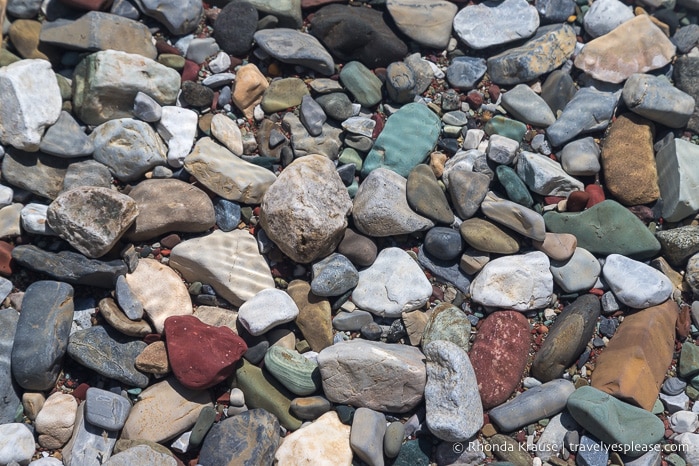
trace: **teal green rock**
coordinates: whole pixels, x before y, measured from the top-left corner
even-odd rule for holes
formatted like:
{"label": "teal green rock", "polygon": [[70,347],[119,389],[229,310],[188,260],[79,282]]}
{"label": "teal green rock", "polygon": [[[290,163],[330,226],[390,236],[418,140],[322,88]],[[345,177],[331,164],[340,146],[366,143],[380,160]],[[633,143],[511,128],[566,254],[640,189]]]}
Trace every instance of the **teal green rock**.
{"label": "teal green rock", "polygon": [[686,464],[685,460],[675,453],[673,453],[665,457],[665,460],[669,466],[686,466]]}
{"label": "teal green rock", "polygon": [[321,385],[321,379],[318,364],[314,361],[305,357],[296,351],[278,346],[272,346],[267,351],[264,358],[265,364],[265,368],[290,391],[295,394],[301,396],[307,396],[317,391]]}
{"label": "teal green rock", "polygon": [[382,82],[371,70],[361,63],[357,61],[353,61],[346,64],[339,73],[339,79],[345,87],[354,96],[355,100],[363,106],[369,108],[374,106],[380,102],[382,98]]}
{"label": "teal green rock", "polygon": [[610,200],[606,200],[580,213],[568,213],[548,212],[543,215],[547,231],[555,233],[569,233],[575,235],[578,241],[577,247],[583,248],[596,255],[606,256],[613,253],[617,253],[638,260],[643,260],[655,256],[660,250],[660,245],[658,241],[650,231],[634,214],[617,202]]}
{"label": "teal green rock", "polygon": [[411,440],[403,444],[392,466],[429,466],[432,447],[430,437],[421,437],[415,440]]}
{"label": "teal green rock", "polygon": [[189,445],[193,447],[199,446],[215,421],[217,413],[214,407],[210,406],[205,406],[200,412],[196,422],[192,429],[189,441]]}
{"label": "teal green rock", "polygon": [[361,170],[363,164],[363,160],[357,151],[353,148],[347,147],[341,153],[338,160],[340,164],[344,165],[352,163],[355,164],[357,172]]}
{"label": "teal green rock", "polygon": [[524,206],[528,208],[532,208],[534,202],[529,190],[524,182],[511,167],[504,165],[499,165],[496,169],[496,173],[499,180],[506,192],[508,199],[516,203]]}
{"label": "teal green rock", "polygon": [[483,130],[489,135],[496,134],[507,137],[516,141],[521,141],[527,131],[527,127],[524,123],[501,116],[495,116],[487,122]]}
{"label": "teal green rock", "polygon": [[348,193],[350,197],[350,198],[354,199],[355,195],[356,195],[359,188],[359,184],[358,180],[355,179],[350,186],[347,187]]}
{"label": "teal green rock", "polygon": [[432,341],[441,340],[445,340],[454,343],[465,351],[468,351],[470,344],[469,342],[471,330],[471,324],[466,315],[462,310],[448,303],[444,303],[437,306],[433,311],[425,327],[421,344],[423,348]]}
{"label": "teal green rock", "polygon": [[650,412],[617,399],[612,396],[590,386],[583,386],[575,391],[567,400],[567,409],[573,417],[582,427],[605,443],[627,449],[624,453],[635,458],[648,451],[663,438],[665,429],[662,421]]}
{"label": "teal green rock", "polygon": [[[691,379],[698,375],[699,375],[699,346],[695,345],[692,341],[686,341],[682,346],[679,360],[678,373],[679,376],[685,379]],[[695,388],[699,386],[692,383]]]}
{"label": "teal green rock", "polygon": [[651,408],[651,413],[655,415],[661,414],[663,413],[665,409],[663,403],[660,399],[657,399],[652,409]]}
{"label": "teal green rock", "polygon": [[531,466],[533,463],[531,458],[525,448],[520,446],[519,442],[508,436],[501,434],[496,434],[489,439],[493,454],[502,461],[495,464],[510,464],[514,466]]}
{"label": "teal green rock", "polygon": [[395,113],[389,117],[383,130],[376,139],[372,149],[367,156],[361,171],[362,177],[366,177],[375,169],[381,167],[389,169],[407,178],[413,168],[425,160],[437,142],[440,133],[441,123],[440,118],[426,106],[418,103],[412,103],[404,106]]}

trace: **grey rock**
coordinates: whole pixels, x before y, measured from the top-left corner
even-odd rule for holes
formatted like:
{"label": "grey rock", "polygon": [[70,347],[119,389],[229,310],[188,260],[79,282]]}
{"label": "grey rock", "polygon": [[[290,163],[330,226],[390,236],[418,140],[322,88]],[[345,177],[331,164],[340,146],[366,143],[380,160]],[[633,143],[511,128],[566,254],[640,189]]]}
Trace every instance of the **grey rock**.
{"label": "grey rock", "polygon": [[29,233],[50,236],[54,236],[58,235],[48,226],[46,219],[47,205],[34,203],[31,203],[24,206],[20,212],[21,222],[23,230]]}
{"label": "grey rock", "polygon": [[302,25],[303,21],[301,6],[301,0],[293,0],[278,2],[267,0],[244,0],[251,4],[259,11],[261,19],[267,16],[275,17],[278,22],[278,27],[296,29],[300,29]]}
{"label": "grey rock", "polygon": [[618,254],[610,254],[606,259],[602,271],[605,280],[619,301],[632,308],[643,309],[663,303],[670,297],[673,287],[671,281],[659,271],[643,263]]}
{"label": "grey rock", "polygon": [[566,21],[570,16],[575,14],[575,2],[571,0],[535,0],[535,6],[541,18],[542,22],[549,23],[561,23]]}
{"label": "grey rock", "polygon": [[154,99],[147,94],[139,91],[134,98],[134,102],[133,113],[134,117],[149,123],[153,123],[159,121],[162,115],[162,106]]}
{"label": "grey rock", "polygon": [[444,282],[452,284],[463,293],[468,293],[469,288],[471,281],[469,277],[463,273],[459,260],[444,261],[437,258],[426,252],[423,244],[418,251],[418,261],[421,266],[429,271],[438,279]]}
{"label": "grey rock", "polygon": [[673,396],[662,393],[659,394],[659,398],[666,410],[671,414],[680,411],[685,411],[689,409],[689,404],[690,400],[687,394],[685,392]]}
{"label": "grey rock", "polygon": [[499,198],[491,191],[486,196],[481,204],[481,208],[486,217],[527,237],[539,241],[543,241],[546,235],[544,220],[542,216],[536,212],[513,202]]}
{"label": "grey rock", "polygon": [[468,122],[468,114],[459,110],[451,111],[446,113],[442,116],[442,120],[446,125],[459,126],[465,126]]}
{"label": "grey rock", "polygon": [[513,163],[517,155],[517,151],[519,150],[519,142],[513,139],[497,134],[491,134],[488,141],[487,154],[488,158],[494,162],[505,165],[509,165]]}
{"label": "grey rock", "polygon": [[282,62],[304,66],[325,75],[332,75],[335,71],[332,57],[316,38],[311,35],[296,30],[284,28],[258,30],[254,35],[254,39],[258,46],[265,50],[268,54]]}
{"label": "grey rock", "polygon": [[353,115],[352,103],[345,93],[339,92],[335,92],[327,94],[319,96],[314,100],[321,106],[325,113],[331,118],[337,121],[344,121]]}
{"label": "grey rock", "polygon": [[9,150],[2,158],[2,175],[5,181],[14,187],[20,188],[47,199],[55,199],[62,190],[67,169],[71,163],[67,160],[55,157],[38,152],[31,153],[14,150]]}
{"label": "grey rock", "polygon": [[236,56],[241,56],[246,54],[250,51],[253,41],[253,36],[257,28],[258,20],[258,12],[254,6],[247,2],[238,2],[229,2],[219,13],[214,24],[214,36],[221,49],[227,53]]}
{"label": "grey rock", "polygon": [[130,288],[123,275],[117,277],[115,288],[115,297],[120,307],[129,319],[134,320],[138,320],[142,318],[144,311],[142,304]]}
{"label": "grey rock", "polygon": [[451,34],[451,25],[457,10],[456,5],[444,0],[426,3],[409,0],[391,0],[387,2],[387,9],[399,29],[410,38],[418,43],[431,49],[442,50],[447,47]]}
{"label": "grey rock", "polygon": [[49,127],[42,138],[39,148],[42,152],[52,155],[65,158],[82,157],[88,156],[92,154],[94,150],[94,146],[91,140],[85,133],[72,116],[67,111],[62,111],[56,123]]}
{"label": "grey rock", "polygon": [[193,31],[198,25],[203,14],[203,8],[201,2],[194,0],[186,0],[173,4],[165,0],[135,0],[140,9],[145,15],[153,18],[160,22],[174,35],[184,35]]}
{"label": "grey rock", "polygon": [[474,88],[478,82],[483,76],[487,70],[486,60],[482,58],[470,57],[457,57],[453,59],[447,69],[446,74],[447,79],[450,85],[454,88],[462,90],[469,90]]}
{"label": "grey rock", "polygon": [[584,17],[584,21],[585,31],[594,38],[607,34],[621,24],[635,17],[631,8],[618,0],[598,0],[592,4],[590,8]]}
{"label": "grey rock", "polygon": [[216,54],[221,50],[213,37],[206,37],[204,38],[195,38],[190,41],[187,47],[186,53],[185,55],[186,59],[190,60],[198,64],[203,64],[207,58]]}
{"label": "grey rock", "polygon": [[544,82],[542,86],[541,96],[546,102],[554,113],[556,115],[565,108],[567,104],[573,97],[577,91],[577,89],[570,74],[562,70],[554,70],[549,75]]}
{"label": "grey rock", "polygon": [[417,94],[416,87],[417,83],[413,71],[409,66],[403,62],[395,62],[388,66],[386,73],[386,87],[390,99],[397,103],[408,103],[413,101]]}
{"label": "grey rock", "polygon": [[304,95],[302,101],[299,114],[300,120],[310,135],[314,137],[320,136],[322,132],[324,123],[327,119],[327,117],[321,106],[309,95]]}
{"label": "grey rock", "polygon": [[580,464],[582,466],[594,466],[607,463],[609,454],[600,441],[590,434],[585,433],[581,438],[576,457],[576,464]]}
{"label": "grey rock", "polygon": [[357,61],[353,61],[346,64],[340,72],[339,79],[345,87],[354,97],[357,102],[363,106],[369,108],[373,107],[381,101],[382,81],[363,64]]}
{"label": "grey rock", "polygon": [[34,18],[41,8],[42,0],[9,0],[7,3],[7,12],[17,18]]}
{"label": "grey rock", "polygon": [[564,262],[556,261],[551,261],[551,271],[555,282],[567,293],[586,291],[593,288],[601,272],[601,266],[598,260],[588,250],[581,248],[576,248],[571,258]]}
{"label": "grey rock", "polygon": [[694,98],[676,88],[664,77],[638,73],[630,76],[624,85],[622,96],[625,103],[631,111],[646,118],[672,128],[681,128],[686,125],[694,110],[695,104]]}
{"label": "grey rock", "polygon": [[408,56],[404,59],[405,64],[412,70],[416,83],[416,88],[415,90],[417,94],[422,94],[430,85],[434,76],[434,72],[428,61],[422,58],[419,53],[415,53]]}
{"label": "grey rock", "polygon": [[22,303],[22,309],[17,326],[11,358],[11,365],[14,378],[21,387],[27,390],[43,391],[51,388],[57,379],[62,367],[62,360],[66,351],[73,314],[73,289],[69,284],[53,281],[38,281],[31,284],[26,290]]}
{"label": "grey rock", "polygon": [[556,456],[565,444],[565,436],[570,432],[575,432],[578,426],[570,414],[565,411],[552,417],[547,424],[536,445],[536,456],[543,461],[548,461],[552,456]]}
{"label": "grey rock", "polygon": [[356,134],[368,138],[372,138],[373,131],[376,125],[376,121],[370,118],[363,117],[359,116],[353,116],[343,121],[341,125],[344,129],[350,133]]}
{"label": "grey rock", "polygon": [[132,4],[129,0],[115,0],[112,4],[110,11],[113,14],[134,20],[138,20],[140,17],[140,13],[136,6]]}
{"label": "grey rock", "polygon": [[357,285],[359,278],[357,270],[351,262],[344,256],[338,253],[334,253],[324,259],[312,265],[313,278],[311,282],[311,289],[314,294],[318,296],[339,296],[352,289]]}
{"label": "grey rock", "polygon": [[436,227],[429,230],[426,235],[424,241],[424,247],[426,252],[438,259],[447,261],[455,259],[460,256],[463,250],[463,242],[459,231],[451,228],[441,227]]}
{"label": "grey rock", "polygon": [[636,458],[625,456],[622,457],[625,466],[661,466],[662,460],[661,451],[658,449],[652,449],[652,450]]}
{"label": "grey rock", "polygon": [[104,390],[94,387],[90,387],[87,391],[85,403],[85,411],[84,413],[86,421],[96,427],[111,431],[117,431],[122,428],[127,418],[131,408],[129,400],[123,396],[110,391]]}
{"label": "grey rock", "polygon": [[21,393],[19,388],[12,377],[11,364],[11,357],[19,315],[13,308],[9,308],[0,310],[0,393],[4,394],[0,402],[0,425],[6,424],[14,422],[20,405],[20,397]]}
{"label": "grey rock", "polygon": [[600,172],[600,149],[598,145],[592,137],[581,138],[570,142],[563,147],[560,157],[562,169],[569,174],[575,176],[592,176]]}
{"label": "grey rock", "polygon": [[449,182],[448,189],[454,208],[458,216],[463,220],[470,218],[476,213],[488,192],[491,179],[485,174],[461,170],[454,170],[449,172],[448,177]]}
{"label": "grey rock", "polygon": [[488,1],[481,4],[468,6],[460,11],[454,18],[453,25],[454,30],[460,39],[470,47],[476,49],[481,49],[493,46],[500,45],[531,36],[539,26],[539,16],[537,10],[527,2],[522,0],[507,0],[500,3]]}
{"label": "grey rock", "polygon": [[678,138],[673,138],[673,134],[668,134],[657,146],[656,162],[658,173],[658,184],[663,201],[662,208],[662,215],[665,220],[673,222],[681,220],[699,211],[699,194],[696,189],[696,181],[699,176],[699,166],[694,163],[699,152],[699,146]]}
{"label": "grey rock", "polygon": [[341,331],[359,331],[364,326],[373,322],[373,315],[367,311],[359,310],[355,310],[351,312],[339,311],[332,321],[332,323],[334,328]]}
{"label": "grey rock", "polygon": [[583,191],[585,187],[583,183],[565,172],[560,164],[545,156],[525,151],[523,151],[519,156],[516,169],[517,173],[524,181],[531,191],[546,196],[566,196],[575,191]]}
{"label": "grey rock", "polygon": [[316,154],[321,154],[332,160],[336,160],[339,154],[341,145],[340,135],[343,131],[339,128],[323,123],[321,132],[318,137],[313,137],[307,130],[299,118],[294,114],[289,112],[284,115],[283,122],[284,127],[291,135],[291,143],[294,153],[295,158],[299,158],[307,155]]}
{"label": "grey rock", "polygon": [[106,165],[91,159],[75,162],[70,164],[65,172],[65,176],[63,179],[63,191],[67,191],[71,189],[83,186],[90,186],[108,188],[112,186],[112,178],[110,170]]}
{"label": "grey rock", "polygon": [[699,251],[699,226],[690,225],[656,232],[656,237],[660,243],[663,257],[671,264],[677,266],[683,265],[685,261]]}
{"label": "grey rock", "polygon": [[530,125],[541,127],[547,127],[554,123],[556,119],[553,113],[546,102],[528,86],[524,84],[520,84],[502,94],[502,105],[514,118]]}
{"label": "grey rock", "polygon": [[617,311],[621,308],[613,293],[610,291],[606,291],[600,299],[602,306],[603,312],[606,314],[611,314]]}
{"label": "grey rock", "polygon": [[552,145],[556,147],[561,145],[584,133],[602,130],[607,127],[615,109],[618,98],[614,93],[598,91],[592,88],[581,88],[565,108],[556,122],[547,128],[546,133]]}
{"label": "grey rock", "polygon": [[178,464],[173,455],[164,453],[155,449],[148,445],[136,445],[111,456],[106,462],[102,463],[105,466],[129,466],[137,464],[146,464],[154,466],[175,466]]}
{"label": "grey rock", "polygon": [[109,459],[116,443],[118,432],[101,429],[89,423],[85,418],[85,408],[86,404],[82,403],[78,408],[73,434],[70,441],[66,444],[62,451],[63,459],[63,464],[67,466],[99,466]]}
{"label": "grey rock", "polygon": [[405,437],[405,426],[400,421],[394,421],[387,426],[383,441],[383,447],[384,455],[389,458],[395,458],[399,453],[403,441]]}
{"label": "grey rock", "polygon": [[679,28],[671,38],[671,40],[676,46],[678,52],[684,54],[689,52],[699,41],[699,25],[695,24],[689,24],[680,28]]}
{"label": "grey rock", "polygon": [[384,464],[383,451],[383,440],[386,429],[386,417],[381,413],[365,407],[360,407],[355,411],[350,434],[350,446],[352,450],[359,458],[370,466],[381,466]]}

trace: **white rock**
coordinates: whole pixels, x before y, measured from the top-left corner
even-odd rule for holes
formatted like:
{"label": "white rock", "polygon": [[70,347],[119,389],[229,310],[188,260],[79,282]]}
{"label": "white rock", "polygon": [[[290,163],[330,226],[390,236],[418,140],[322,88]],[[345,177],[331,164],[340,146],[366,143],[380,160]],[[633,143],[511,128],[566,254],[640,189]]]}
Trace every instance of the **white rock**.
{"label": "white rock", "polygon": [[34,203],[30,203],[23,207],[20,213],[22,227],[27,233],[51,236],[55,236],[57,235],[49,225],[48,225],[46,216],[47,216],[48,205]]}
{"label": "white rock", "polygon": [[238,156],[242,155],[244,151],[243,146],[243,140],[241,131],[235,121],[223,114],[215,114],[211,121],[211,134],[223,145],[234,154]]}
{"label": "white rock", "polygon": [[48,456],[50,457],[41,458],[31,462],[28,466],[63,466],[63,465],[62,461],[56,458],[52,457]]}
{"label": "white rock", "polygon": [[662,215],[667,221],[675,222],[699,212],[699,162],[699,146],[670,135],[662,141],[661,148],[657,151],[656,160],[658,172],[658,183],[663,203]]}
{"label": "white rock", "polygon": [[534,6],[523,0],[506,0],[500,3],[490,2],[467,6],[457,13],[453,21],[453,28],[460,39],[470,47],[476,49],[481,49],[530,37],[539,26],[539,16]]}
{"label": "white rock", "polygon": [[341,123],[342,128],[351,133],[362,135],[371,138],[373,133],[376,122],[370,118],[361,117],[357,116],[358,117],[351,117],[347,119]]}
{"label": "white rock", "polygon": [[209,68],[212,72],[216,74],[228,71],[231,65],[231,61],[230,57],[227,53],[223,52],[219,52],[214,59],[211,60],[208,64]]}
{"label": "white rock", "polygon": [[312,464],[318,466],[348,466],[352,464],[353,455],[350,445],[350,426],[343,424],[339,419],[335,411],[331,411],[324,414],[312,423],[284,437],[282,442],[275,454],[275,463],[282,465],[291,465]]}
{"label": "white rock", "polygon": [[567,432],[577,429],[577,424],[572,417],[567,413],[561,413],[550,419],[541,436],[536,444],[536,456],[545,462],[560,451],[564,445],[564,438]]}
{"label": "white rock", "polygon": [[585,31],[593,38],[601,36],[610,32],[618,26],[634,17],[631,7],[626,5],[618,0],[596,0],[585,15],[584,20]]}
{"label": "white rock", "polygon": [[584,190],[584,184],[566,173],[560,164],[545,156],[531,152],[523,151],[519,156],[516,170],[518,175],[524,180],[527,185],[533,192],[546,196],[566,196],[574,191],[580,191]]}
{"label": "white rock", "polygon": [[553,278],[549,268],[550,264],[547,256],[543,253],[538,251],[521,255],[501,257],[490,261],[481,271],[471,284],[470,290],[473,301],[486,306],[524,311],[543,308],[551,303],[553,288]]}
{"label": "white rock", "polygon": [[48,397],[41,410],[38,414],[35,421],[35,427],[38,434],[38,440],[40,445],[45,448],[54,449],[61,448],[71,437],[76,417],[78,406],[76,399],[71,395],[57,392]]}
{"label": "white rock", "polygon": [[274,289],[268,289],[258,292],[257,294],[240,306],[238,316],[239,322],[248,330],[251,335],[256,336],[260,335],[277,326],[294,320],[299,315],[299,310],[293,299],[285,291]]}
{"label": "white rock", "polygon": [[484,130],[478,129],[469,129],[467,131],[462,144],[462,148],[465,150],[477,149],[485,134]]}
{"label": "white rock", "polygon": [[672,282],[661,272],[650,266],[618,254],[612,254],[606,257],[603,269],[603,276],[617,300],[630,307],[640,309],[651,307],[665,302],[670,296],[673,290]]}
{"label": "white rock", "polygon": [[680,455],[684,458],[688,465],[694,465],[699,464],[699,434],[691,433],[683,433],[674,437],[674,442],[683,448],[680,449]]}
{"label": "white rock", "polygon": [[508,165],[513,162],[519,148],[519,142],[500,135],[494,134],[490,136],[487,151],[488,158],[496,163]]}
{"label": "white rock", "polygon": [[6,465],[13,462],[23,464],[27,464],[31,459],[35,451],[35,445],[32,433],[27,426],[21,423],[0,424],[0,465]]}
{"label": "white rock", "polygon": [[13,189],[7,186],[0,185],[0,208],[12,204],[14,193]]}
{"label": "white rock", "polygon": [[677,395],[667,395],[661,392],[659,395],[659,397],[665,408],[670,414],[689,409],[689,405],[690,399],[686,393],[682,392]]}
{"label": "white rock", "polygon": [[0,141],[4,144],[9,144],[18,149],[33,152],[38,150],[41,139],[46,128],[56,122],[60,115],[62,104],[62,99],[56,76],[48,61],[40,59],[25,59],[0,68],[0,96],[2,96],[2,105],[0,105]]}
{"label": "white rock", "polygon": [[673,414],[670,419],[670,427],[674,432],[678,433],[695,432],[699,426],[699,415],[695,412],[687,411],[679,411]]}
{"label": "white rock", "polygon": [[197,133],[198,119],[198,115],[195,111],[175,106],[163,106],[161,118],[157,124],[157,132],[168,145],[167,161],[170,166],[178,168],[183,165],[185,157],[189,154],[195,139]]}
{"label": "white rock", "polygon": [[428,300],[432,293],[432,286],[417,263],[402,249],[391,247],[381,251],[372,265],[359,273],[359,280],[357,286],[352,294],[352,300],[358,307],[383,317],[396,318],[400,317],[402,313],[422,307]]}
{"label": "white rock", "polygon": [[23,205],[19,203],[16,203],[0,208],[0,238],[17,236],[21,234],[21,212]]}
{"label": "white rock", "polygon": [[181,453],[185,453],[188,451],[190,444],[191,430],[183,433],[175,439],[175,441],[171,443],[170,448],[176,451]]}

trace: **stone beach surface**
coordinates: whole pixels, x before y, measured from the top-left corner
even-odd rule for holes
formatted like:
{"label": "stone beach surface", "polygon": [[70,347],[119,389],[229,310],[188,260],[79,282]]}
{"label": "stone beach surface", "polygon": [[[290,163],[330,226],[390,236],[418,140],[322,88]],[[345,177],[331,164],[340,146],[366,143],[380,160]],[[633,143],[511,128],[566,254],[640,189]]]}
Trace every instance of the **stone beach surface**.
{"label": "stone beach surface", "polygon": [[695,0],[212,0],[0,0],[0,466],[197,465],[330,465],[699,466],[699,120],[699,3]]}

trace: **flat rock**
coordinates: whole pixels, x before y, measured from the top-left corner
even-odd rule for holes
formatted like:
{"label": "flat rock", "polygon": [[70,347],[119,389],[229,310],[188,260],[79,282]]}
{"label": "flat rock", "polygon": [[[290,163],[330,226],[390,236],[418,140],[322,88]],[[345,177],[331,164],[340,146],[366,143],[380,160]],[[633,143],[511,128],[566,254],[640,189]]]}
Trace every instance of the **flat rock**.
{"label": "flat rock", "polygon": [[546,233],[545,241],[532,241],[532,245],[534,248],[543,252],[553,261],[565,261],[571,258],[577,247],[577,239],[574,235],[567,233]]}
{"label": "flat rock", "polygon": [[267,52],[271,56],[284,63],[301,65],[325,75],[334,74],[334,62],[331,56],[314,36],[296,30],[284,28],[258,30],[254,35],[254,39],[257,45]]}
{"label": "flat rock", "polygon": [[94,150],[94,146],[91,140],[70,113],[62,111],[57,121],[47,129],[42,138],[39,146],[39,150],[47,154],[65,158],[82,157],[91,155]]}
{"label": "flat rock", "polygon": [[633,74],[627,79],[622,92],[622,98],[629,109],[633,112],[648,119],[672,128],[682,128],[687,124],[694,110],[695,101],[693,97],[674,87],[665,77],[646,74]]}
{"label": "flat rock", "polygon": [[259,292],[240,306],[238,317],[239,321],[251,335],[256,336],[260,335],[277,326],[294,320],[299,314],[298,308],[293,300],[288,294],[281,290],[273,289],[266,289]]}
{"label": "flat rock", "polygon": [[457,11],[456,5],[446,1],[434,1],[427,3],[411,0],[389,0],[386,5],[388,11],[400,31],[421,45],[438,50],[442,50],[446,48],[450,38],[451,27],[453,19]]}
{"label": "flat rock", "polygon": [[604,278],[617,299],[627,306],[638,309],[642,309],[660,304],[667,300],[672,293],[673,287],[672,282],[661,272],[643,263],[618,254],[611,254],[606,258],[603,270]]}
{"label": "flat rock", "polygon": [[271,82],[265,91],[261,102],[260,103],[262,109],[268,114],[277,112],[300,105],[304,96],[309,92],[306,85],[302,79],[293,77],[283,78]]}
{"label": "flat rock", "polygon": [[545,237],[545,226],[543,217],[536,212],[514,202],[497,197],[493,192],[488,192],[481,204],[481,209],[485,216],[494,221],[529,238],[538,241],[543,241]]}
{"label": "flat rock", "polygon": [[599,160],[600,156],[600,148],[591,136],[586,138],[578,139],[570,142],[563,147],[560,157],[562,168],[569,174],[575,176],[593,176],[599,172],[601,168]]}
{"label": "flat rock", "polygon": [[517,173],[525,182],[531,191],[546,196],[566,196],[575,191],[583,191],[584,187],[583,183],[566,173],[563,169],[560,163],[556,162],[546,156],[526,151],[524,151],[519,154],[517,165]]}
{"label": "flat rock", "polygon": [[409,206],[413,209],[420,215],[426,217],[436,223],[449,224],[453,222],[454,216],[446,197],[439,184],[431,168],[425,164],[418,164],[411,171],[407,178],[406,191],[406,195]]}
{"label": "flat rock", "polygon": [[241,305],[260,291],[274,287],[274,282],[268,265],[259,251],[255,238],[244,230],[235,230],[228,232],[217,230],[210,235],[181,242],[172,249],[169,264],[190,282],[199,281],[210,284],[219,295],[236,306]]}
{"label": "flat rock", "polygon": [[489,2],[481,4],[468,6],[460,11],[454,18],[453,27],[460,40],[473,49],[482,49],[496,45],[500,45],[531,36],[539,26],[539,15],[535,8],[524,1],[518,0],[507,0],[501,3]]}
{"label": "flat rock", "polygon": [[138,445],[127,449],[117,454],[110,456],[108,460],[102,464],[106,466],[127,466],[135,464],[147,464],[155,466],[177,466],[177,461],[171,456],[157,451],[146,445]]}
{"label": "flat rock", "polygon": [[322,124],[320,135],[313,137],[308,131],[299,118],[293,112],[287,112],[282,121],[284,127],[291,135],[291,144],[296,158],[300,158],[305,156],[318,154],[326,157],[331,160],[336,160],[339,156],[341,145],[340,139],[341,129],[329,124]]}
{"label": "flat rock", "polygon": [[84,414],[87,421],[91,424],[100,428],[113,431],[120,430],[123,426],[127,418],[131,408],[131,404],[127,398],[118,394],[105,390],[94,387],[91,387],[87,390],[85,404],[86,402]]}
{"label": "flat rock", "polygon": [[546,102],[528,86],[523,84],[519,84],[503,94],[502,95],[502,104],[514,118],[531,125],[545,128],[554,123],[556,118]]}
{"label": "flat rock", "polygon": [[117,440],[117,432],[104,430],[88,423],[85,418],[84,414],[85,408],[85,403],[82,403],[78,408],[77,414],[75,420],[75,425],[71,439],[62,449],[62,453],[64,464],[95,464],[97,458],[108,459],[111,455]]}
{"label": "flat rock", "polygon": [[62,190],[67,171],[71,163],[67,160],[37,152],[31,153],[14,150],[8,150],[2,159],[2,174],[5,181],[15,187],[24,189],[36,195],[52,200],[56,198]]}
{"label": "flat rock", "polygon": [[681,139],[668,136],[662,140],[656,155],[656,162],[658,174],[658,185],[663,202],[662,207],[662,217],[672,222],[681,220],[694,214],[699,211],[699,199],[696,188],[699,183],[699,171],[693,162],[699,154],[699,150],[695,145]]}
{"label": "flat rock", "polygon": [[99,301],[98,307],[101,315],[112,327],[125,335],[129,336],[142,338],[147,335],[154,332],[151,326],[146,320],[141,319],[135,320],[129,319],[112,298],[105,298]]}
{"label": "flat rock", "polygon": [[286,436],[274,455],[275,461],[279,464],[290,464],[307,462],[321,466],[351,466],[353,453],[350,447],[350,426],[343,424],[333,410],[324,414],[312,423],[303,428]]}
{"label": "flat rock", "polygon": [[633,11],[629,6],[618,0],[599,0],[593,3],[585,15],[584,20],[585,31],[593,38],[602,36],[612,31],[620,25],[634,17]]}
{"label": "flat rock", "polygon": [[578,135],[605,129],[611,119],[617,104],[618,98],[614,93],[598,91],[592,88],[583,88],[577,91],[565,107],[562,114],[558,117],[557,121],[547,128],[546,134],[553,147],[557,147],[573,139]]}

